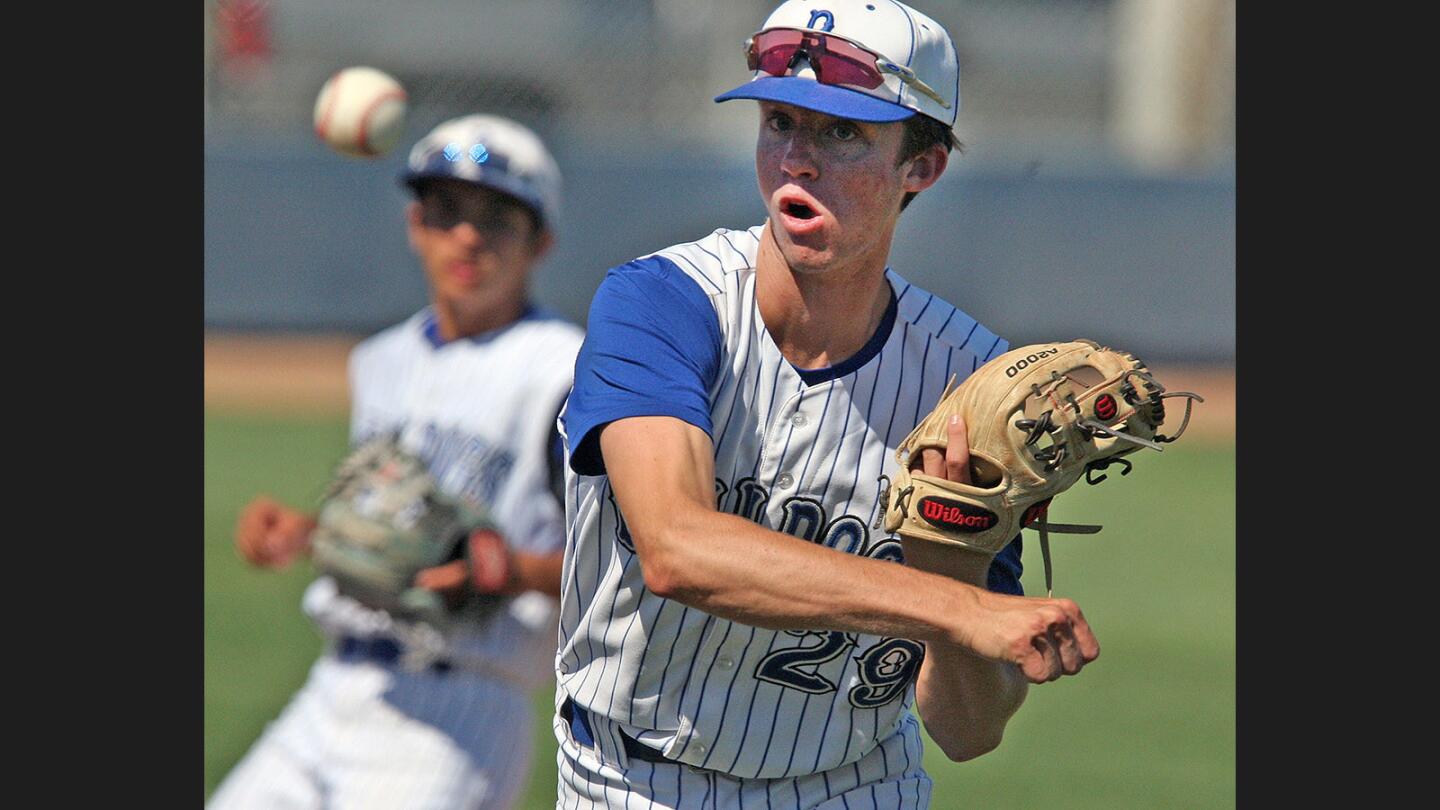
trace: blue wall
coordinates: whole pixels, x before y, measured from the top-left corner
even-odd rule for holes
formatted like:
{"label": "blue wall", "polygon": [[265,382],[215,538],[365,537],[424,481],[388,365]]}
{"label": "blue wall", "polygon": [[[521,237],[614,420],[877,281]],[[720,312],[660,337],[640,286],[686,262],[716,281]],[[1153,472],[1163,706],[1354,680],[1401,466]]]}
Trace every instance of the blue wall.
{"label": "blue wall", "polygon": [[[1230,360],[1235,350],[1235,187],[1233,178],[1179,181],[1112,175],[1078,178],[993,173],[967,168],[962,157],[936,187],[921,195],[902,216],[891,257],[892,267],[912,281],[942,295],[1018,344],[1084,336],[1130,349],[1148,360]],[[402,164],[401,151],[374,163],[339,158],[314,143],[209,149],[205,159],[205,323],[208,328],[235,330],[334,330],[368,333],[410,314],[425,303],[425,285],[405,240],[402,210],[407,197],[394,179]],[[607,267],[722,227],[748,227],[764,219],[751,164],[702,165],[692,156],[676,154],[619,160],[602,152],[556,152],[565,173],[565,206],[557,246],[535,277],[536,298],[582,323],[591,295]]]}

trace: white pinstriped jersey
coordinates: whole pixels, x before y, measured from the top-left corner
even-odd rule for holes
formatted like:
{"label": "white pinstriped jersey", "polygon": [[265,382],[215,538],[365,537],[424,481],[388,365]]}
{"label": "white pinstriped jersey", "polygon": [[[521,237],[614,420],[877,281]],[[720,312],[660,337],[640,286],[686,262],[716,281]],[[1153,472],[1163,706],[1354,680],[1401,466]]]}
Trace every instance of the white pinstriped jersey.
{"label": "white pinstriped jersey", "polygon": [[[547,444],[555,425],[554,417],[571,384],[574,359],[584,334],[577,326],[533,307],[521,320],[488,333],[441,344],[429,308],[359,344],[350,355],[349,372],[352,401],[351,444],[378,433],[399,429],[402,443],[424,460],[443,491],[486,506],[512,548],[533,553],[551,553],[564,547],[563,514],[551,491]],[[479,628],[464,629],[448,639],[448,653],[463,658],[479,658],[530,689],[545,685],[553,657],[554,599],[529,591],[509,600],[508,607]],[[321,576],[308,588],[303,601],[306,613],[331,635],[366,636],[384,632],[383,616],[336,592],[332,578]]]}
{"label": "white pinstriped jersey", "polygon": [[[855,762],[906,726],[923,647],[914,641],[851,633],[773,631],[725,620],[649,592],[606,476],[578,474],[566,465],[567,554],[562,581],[560,641],[556,662],[560,690],[575,702],[674,760],[740,777],[765,779],[813,774]],[[666,262],[695,283],[713,308],[720,334],[720,366],[708,393],[718,508],[846,553],[899,560],[899,542],[877,527],[881,495],[893,474],[894,449],[936,401],[951,374],[961,379],[1009,345],[969,316],[887,269],[895,299],[888,334],[876,335],[874,356],[834,377],[808,383],[777,349],[757,311],[755,259],[763,225],[744,230],[718,230],[703,239],[665,249],[643,260],[668,273]],[[580,390],[578,385],[561,423],[567,425]],[[567,451],[583,437],[567,435]]]}

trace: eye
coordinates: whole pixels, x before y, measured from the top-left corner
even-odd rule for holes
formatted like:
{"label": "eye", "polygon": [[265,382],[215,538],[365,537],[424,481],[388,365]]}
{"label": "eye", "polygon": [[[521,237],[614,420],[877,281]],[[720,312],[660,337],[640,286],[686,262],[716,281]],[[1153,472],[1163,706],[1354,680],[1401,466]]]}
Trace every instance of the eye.
{"label": "eye", "polygon": [[852,125],[843,123],[832,126],[829,131],[831,136],[837,140],[844,142],[853,140],[859,138],[859,132],[857,128]]}
{"label": "eye", "polygon": [[767,117],[767,122],[771,128],[777,131],[787,131],[793,127],[793,123],[788,115],[779,111],[770,113]]}
{"label": "eye", "polygon": [[524,214],[517,211],[495,212],[487,216],[483,221],[487,223],[488,236],[493,239],[515,239],[527,234],[527,224],[528,220]]}

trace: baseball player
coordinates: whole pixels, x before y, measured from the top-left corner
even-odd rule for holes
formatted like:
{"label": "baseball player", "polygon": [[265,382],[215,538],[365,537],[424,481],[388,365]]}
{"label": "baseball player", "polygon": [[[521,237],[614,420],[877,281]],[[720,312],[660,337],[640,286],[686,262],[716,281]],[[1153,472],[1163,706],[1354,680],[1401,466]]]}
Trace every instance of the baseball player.
{"label": "baseball player", "polygon": [[[561,177],[540,139],[520,124],[495,116],[471,115],[442,123],[414,146],[401,179],[415,194],[406,211],[409,240],[429,281],[430,306],[359,344],[350,355],[351,443],[398,430],[402,444],[421,458],[443,491],[486,508],[506,535],[510,576],[499,592],[513,595],[501,612],[483,624],[453,632],[416,667],[410,640],[390,618],[338,592],[333,578],[321,576],[306,591],[302,606],[328,639],[304,686],[217,790],[211,808],[509,808],[526,784],[532,746],[530,695],[550,678],[564,530],[558,486],[562,461],[556,416],[569,387],[582,330],[529,302],[526,282],[551,245]],[[315,517],[260,496],[243,509],[235,537],[241,554],[255,566],[282,568],[307,551]],[[421,572],[415,584],[453,595],[473,573],[463,559]]]}
{"label": "baseball player", "polygon": [[[901,543],[880,530],[897,445],[935,404],[944,386],[1008,349],[1006,341],[956,307],[907,281],[886,262],[898,218],[911,199],[937,181],[946,167],[959,103],[957,55],[940,23],[894,0],[787,0],[745,44],[754,79],[716,98],[758,100],[757,178],[768,219],[746,230],[723,229],[610,269],[595,296],[562,423],[567,446],[567,542],[562,582],[555,731],[560,747],[559,807],[924,808],[931,800],[915,706],[949,759],[966,760],[994,749],[1031,684],[1075,673],[1099,654],[1095,638],[1075,602],[1021,596],[1019,538],[991,562],[934,573],[905,564]],[[911,460],[929,474],[969,482],[965,425],[950,423],[948,448]]]}

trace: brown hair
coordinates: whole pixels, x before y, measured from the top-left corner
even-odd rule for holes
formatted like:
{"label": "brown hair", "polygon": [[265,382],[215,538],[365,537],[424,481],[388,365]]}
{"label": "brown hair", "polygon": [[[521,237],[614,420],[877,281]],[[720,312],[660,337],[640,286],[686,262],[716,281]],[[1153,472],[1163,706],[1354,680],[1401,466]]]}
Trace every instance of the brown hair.
{"label": "brown hair", "polygon": [[[963,154],[963,144],[954,138],[949,127],[937,120],[926,115],[917,113],[903,121],[903,137],[896,163],[897,167],[905,162],[919,155],[934,145],[940,144],[945,146],[947,153],[955,148]],[[901,208],[902,212],[919,192],[907,192],[903,199]]]}

